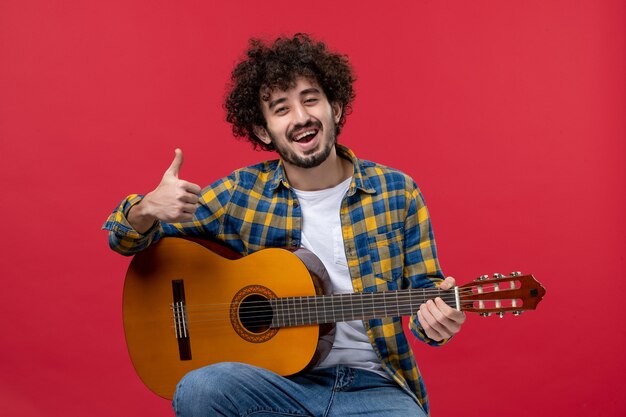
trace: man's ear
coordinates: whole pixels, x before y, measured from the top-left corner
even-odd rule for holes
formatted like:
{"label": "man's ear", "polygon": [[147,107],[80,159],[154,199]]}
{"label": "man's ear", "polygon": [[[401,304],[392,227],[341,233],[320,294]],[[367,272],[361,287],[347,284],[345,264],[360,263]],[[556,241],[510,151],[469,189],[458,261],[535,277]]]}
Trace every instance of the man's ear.
{"label": "man's ear", "polygon": [[342,112],[342,105],[338,102],[334,102],[330,105],[332,106],[335,123],[337,123],[341,120]]}
{"label": "man's ear", "polygon": [[271,138],[268,133],[265,127],[255,125],[253,131],[254,129],[254,134],[264,143],[269,145],[271,142]]}

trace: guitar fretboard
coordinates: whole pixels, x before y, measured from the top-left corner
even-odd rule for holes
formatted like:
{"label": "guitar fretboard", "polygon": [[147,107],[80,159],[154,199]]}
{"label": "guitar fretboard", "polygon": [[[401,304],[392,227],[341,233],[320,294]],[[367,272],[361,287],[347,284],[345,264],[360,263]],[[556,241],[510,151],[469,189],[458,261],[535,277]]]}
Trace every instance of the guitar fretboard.
{"label": "guitar fretboard", "polygon": [[441,297],[449,306],[456,308],[454,290],[424,289],[410,289],[408,290],[377,292],[370,292],[314,296],[278,298],[269,300],[273,313],[273,317],[270,327],[285,327],[320,324],[388,317],[408,316],[416,314],[420,305],[431,299]]}

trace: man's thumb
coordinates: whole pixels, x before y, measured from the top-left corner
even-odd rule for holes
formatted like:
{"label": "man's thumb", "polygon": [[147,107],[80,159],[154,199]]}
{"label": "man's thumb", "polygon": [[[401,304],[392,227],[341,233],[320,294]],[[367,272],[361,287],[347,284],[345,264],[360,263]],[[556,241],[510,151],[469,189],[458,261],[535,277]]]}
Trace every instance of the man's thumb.
{"label": "man's thumb", "polygon": [[183,162],[183,153],[181,149],[177,148],[176,150],[175,148],[175,155],[174,159],[169,167],[166,172],[177,177],[178,177],[179,172]]}

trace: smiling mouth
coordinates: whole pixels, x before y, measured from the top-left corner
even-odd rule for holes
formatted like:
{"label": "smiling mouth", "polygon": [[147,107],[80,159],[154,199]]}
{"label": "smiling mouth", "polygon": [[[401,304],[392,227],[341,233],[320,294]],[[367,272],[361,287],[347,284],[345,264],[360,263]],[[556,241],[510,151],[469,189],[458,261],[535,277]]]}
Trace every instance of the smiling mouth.
{"label": "smiling mouth", "polygon": [[292,135],[292,141],[299,143],[306,143],[310,141],[316,136],[319,131],[320,130],[314,129],[308,129],[306,130],[301,132],[296,135]]}

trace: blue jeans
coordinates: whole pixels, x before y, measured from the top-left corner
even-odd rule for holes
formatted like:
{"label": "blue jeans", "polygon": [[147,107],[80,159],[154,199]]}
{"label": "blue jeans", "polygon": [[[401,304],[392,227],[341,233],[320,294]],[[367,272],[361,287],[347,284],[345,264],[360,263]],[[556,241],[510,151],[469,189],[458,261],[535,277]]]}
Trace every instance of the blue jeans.
{"label": "blue jeans", "polygon": [[426,415],[415,399],[408,394],[394,382],[375,373],[340,366],[331,368],[319,369],[289,377],[283,377],[264,369],[238,363],[219,363],[190,372],[179,382],[173,401],[173,406],[178,417],[242,416],[266,417],[277,416],[340,417],[356,416],[395,417],[425,417]]}

